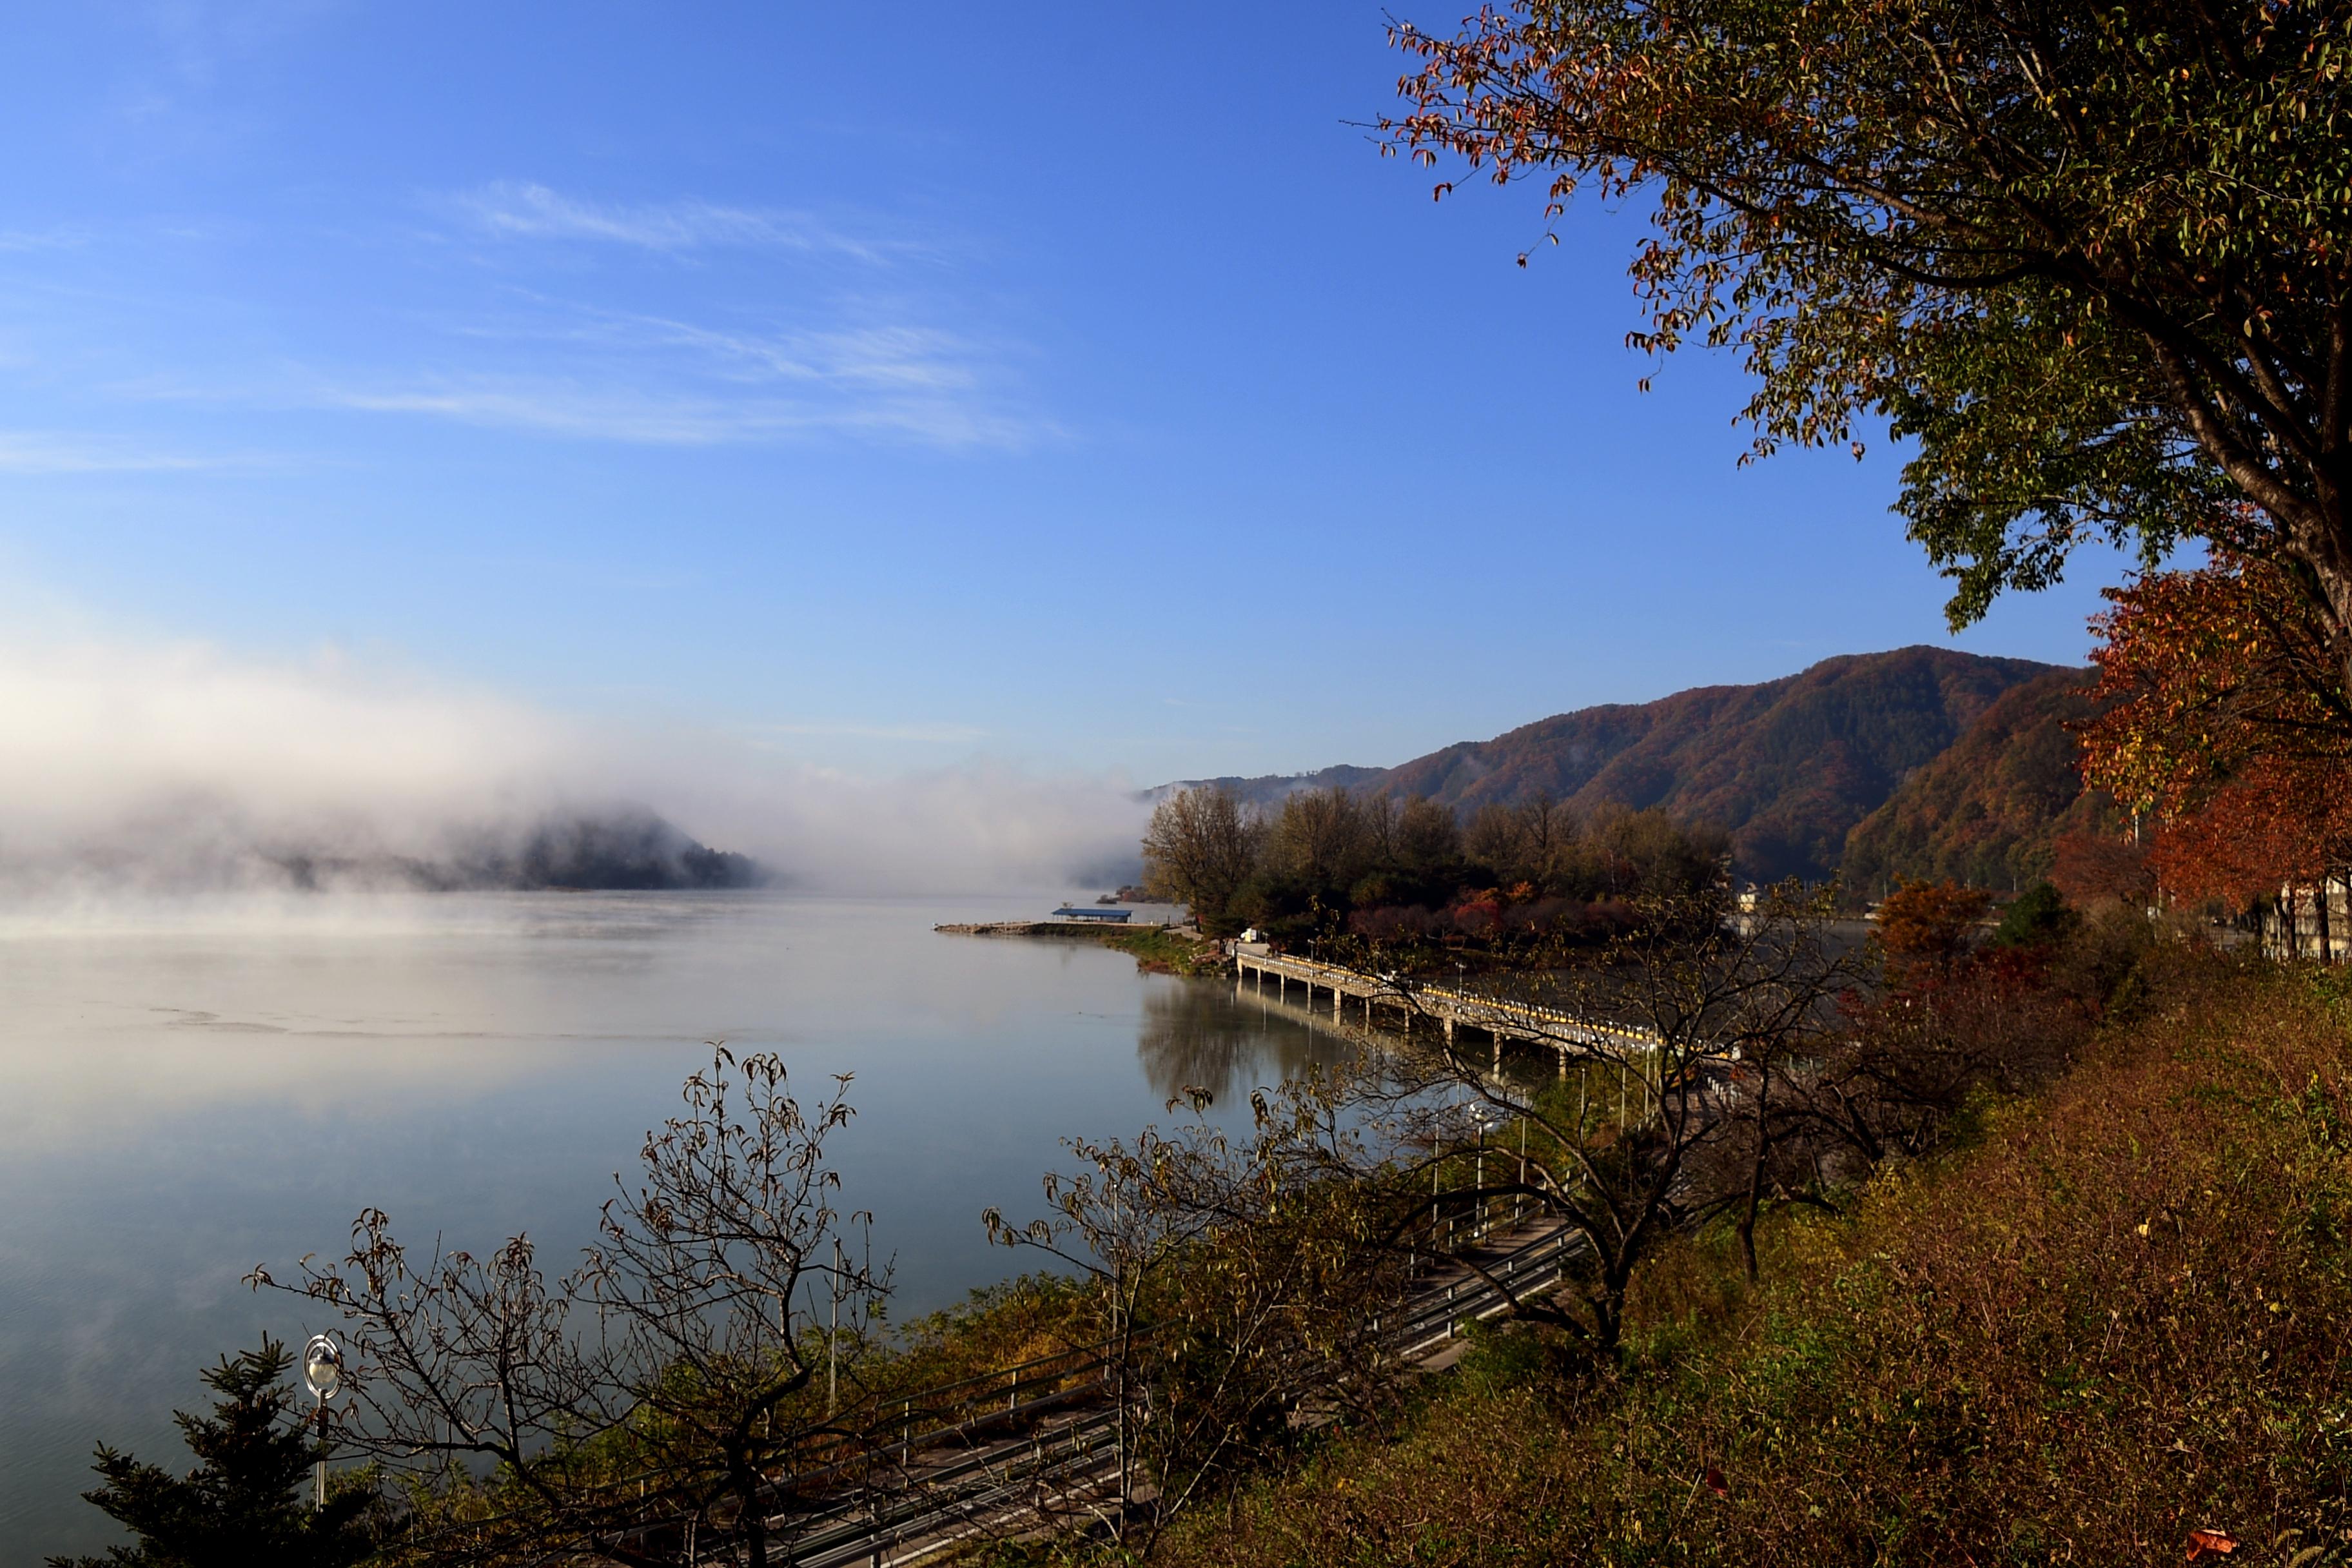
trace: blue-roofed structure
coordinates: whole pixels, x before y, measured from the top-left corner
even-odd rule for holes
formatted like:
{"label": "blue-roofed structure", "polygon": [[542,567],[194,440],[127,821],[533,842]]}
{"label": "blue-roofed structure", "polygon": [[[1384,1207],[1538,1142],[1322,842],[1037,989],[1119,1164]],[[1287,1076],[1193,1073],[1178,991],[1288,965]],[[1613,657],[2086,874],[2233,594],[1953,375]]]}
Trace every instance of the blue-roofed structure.
{"label": "blue-roofed structure", "polygon": [[1133,911],[1126,909],[1108,909],[1098,907],[1081,907],[1065,906],[1053,911],[1053,918],[1108,923],[1128,923]]}

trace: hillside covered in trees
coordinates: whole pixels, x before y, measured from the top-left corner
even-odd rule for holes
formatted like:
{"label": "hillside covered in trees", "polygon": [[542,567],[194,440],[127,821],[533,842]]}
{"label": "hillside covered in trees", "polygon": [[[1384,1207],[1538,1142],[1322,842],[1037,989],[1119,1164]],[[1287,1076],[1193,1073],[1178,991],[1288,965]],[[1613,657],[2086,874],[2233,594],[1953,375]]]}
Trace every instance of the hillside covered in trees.
{"label": "hillside covered in trees", "polygon": [[2105,792],[2084,789],[2080,773],[2080,746],[2074,729],[2092,718],[2094,672],[2061,668],[2009,689],[1945,752],[1910,775],[1880,807],[1856,826],[1847,839],[1840,876],[1851,890],[1872,897],[1881,897],[1899,880],[1950,880],[1990,889],[2022,889],[2048,877],[2058,860],[2058,844],[2071,835],[2114,836],[2124,825]]}
{"label": "hillside covered in trees", "polygon": [[[1942,757],[2011,690],[2058,675],[2082,677],[2046,664],[1919,646],[1881,653],[1832,658],[1791,677],[1753,685],[1696,688],[1645,704],[1604,704],[1539,721],[1486,742],[1464,742],[1390,768],[1336,767],[1304,775],[1213,780],[1247,805],[1272,805],[1300,790],[1338,788],[1403,798],[1427,796],[1468,818],[1482,807],[1551,799],[1580,819],[1608,806],[1648,810],[1728,832],[1738,875],[1759,880],[1825,878],[1841,869],[1852,830],[1886,805],[1914,774]],[[2004,731],[2039,750],[2001,772],[2047,782],[2052,742],[2066,742],[2048,694],[2033,706],[2049,722],[2003,719]],[[1904,835],[1883,830],[1873,837],[1874,874],[1916,875]],[[2049,796],[2021,786],[2018,801]]]}

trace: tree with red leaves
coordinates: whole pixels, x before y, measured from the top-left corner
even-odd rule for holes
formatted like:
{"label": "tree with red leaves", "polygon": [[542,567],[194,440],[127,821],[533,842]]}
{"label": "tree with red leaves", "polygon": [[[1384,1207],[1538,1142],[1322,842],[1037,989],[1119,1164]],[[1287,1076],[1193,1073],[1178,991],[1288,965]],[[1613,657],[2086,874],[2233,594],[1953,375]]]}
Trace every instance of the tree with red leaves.
{"label": "tree with red leaves", "polygon": [[1989,907],[1990,895],[1984,890],[1948,881],[1905,883],[1879,905],[1876,911],[1877,935],[1892,967],[1907,975],[1948,975],[1969,945],[1969,941]]}
{"label": "tree with red leaves", "polygon": [[2075,832],[2061,836],[2055,842],[2050,879],[2068,903],[2080,906],[2116,903],[2144,906],[2158,891],[2144,847],[2135,839],[2108,833]]}
{"label": "tree with red leaves", "polygon": [[2105,641],[2094,656],[2101,672],[2097,696],[2109,704],[2081,733],[2085,778],[2156,823],[2147,861],[2168,892],[2245,908],[2289,885],[2324,884],[2352,861],[2352,708],[2336,673],[2329,633],[2284,564],[2223,553],[2201,569],[2153,574],[2107,595],[2114,607],[2094,621]]}

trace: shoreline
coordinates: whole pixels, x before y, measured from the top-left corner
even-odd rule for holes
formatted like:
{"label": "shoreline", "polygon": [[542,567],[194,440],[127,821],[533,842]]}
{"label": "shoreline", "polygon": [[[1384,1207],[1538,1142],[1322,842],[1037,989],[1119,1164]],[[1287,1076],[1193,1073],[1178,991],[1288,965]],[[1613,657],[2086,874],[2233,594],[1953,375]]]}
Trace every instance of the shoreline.
{"label": "shoreline", "polygon": [[1074,921],[1012,921],[935,924],[934,933],[999,938],[1032,938],[1087,942],[1131,955],[1141,971],[1194,977],[1224,970],[1227,961],[1222,942],[1202,935],[1193,927],[1160,924],[1089,923]]}
{"label": "shoreline", "polygon": [[992,921],[940,923],[933,926],[934,933],[988,936],[1078,937],[1085,938],[1173,931],[1178,928],[1156,924],[1135,924],[1042,920],[1032,921],[1008,920]]}

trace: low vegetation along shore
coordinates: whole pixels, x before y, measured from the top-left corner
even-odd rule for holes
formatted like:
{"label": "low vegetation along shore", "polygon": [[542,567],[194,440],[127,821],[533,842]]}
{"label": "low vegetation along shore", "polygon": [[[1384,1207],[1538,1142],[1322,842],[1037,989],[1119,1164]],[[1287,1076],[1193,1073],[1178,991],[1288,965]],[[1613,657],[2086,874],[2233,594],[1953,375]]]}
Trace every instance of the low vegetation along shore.
{"label": "low vegetation along shore", "polygon": [[933,929],[940,933],[999,937],[1026,937],[1094,943],[1132,955],[1142,972],[1195,976],[1223,972],[1226,965],[1221,943],[1191,927],[1097,925],[1074,921],[1012,921],[939,925]]}

